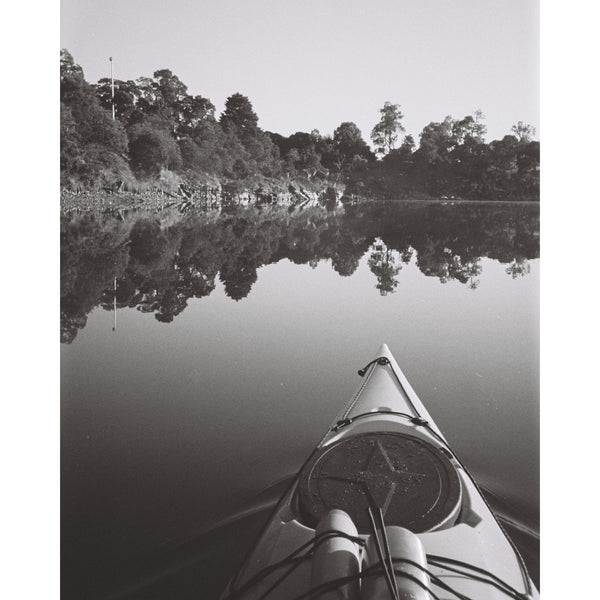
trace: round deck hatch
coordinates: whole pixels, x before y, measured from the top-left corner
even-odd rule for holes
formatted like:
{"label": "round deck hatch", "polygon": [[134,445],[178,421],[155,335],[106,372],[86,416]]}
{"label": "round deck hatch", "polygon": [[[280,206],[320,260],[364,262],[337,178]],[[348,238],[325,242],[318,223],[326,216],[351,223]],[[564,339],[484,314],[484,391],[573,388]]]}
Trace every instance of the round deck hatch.
{"label": "round deck hatch", "polygon": [[342,509],[352,517],[359,533],[368,533],[370,529],[368,513],[369,502],[381,508],[386,525],[398,525],[417,533],[434,530],[458,515],[461,499],[461,487],[458,475],[450,460],[437,448],[415,437],[392,432],[359,434],[339,441],[321,450],[307,464],[300,475],[299,494],[302,515],[313,526],[325,513],[334,508]]}

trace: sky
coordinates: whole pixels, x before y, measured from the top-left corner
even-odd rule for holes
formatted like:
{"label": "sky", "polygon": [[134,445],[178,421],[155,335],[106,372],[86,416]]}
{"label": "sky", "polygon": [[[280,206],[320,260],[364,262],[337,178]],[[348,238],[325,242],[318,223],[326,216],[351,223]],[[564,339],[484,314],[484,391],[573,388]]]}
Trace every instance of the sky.
{"label": "sky", "polygon": [[167,68],[180,78],[191,94],[210,98],[220,115],[228,96],[239,91],[250,99],[258,116],[260,128],[285,135],[317,129],[325,136],[345,121],[356,122],[367,142],[385,101],[401,105],[405,130],[417,139],[426,124],[443,120],[447,114],[459,119],[480,109],[486,117],[489,141],[502,138],[520,120],[535,127],[539,139],[539,10],[536,0],[115,0],[61,0],[60,46],[69,50],[91,84],[110,75],[109,56],[113,57],[114,78],[126,80],[151,75],[158,69]]}

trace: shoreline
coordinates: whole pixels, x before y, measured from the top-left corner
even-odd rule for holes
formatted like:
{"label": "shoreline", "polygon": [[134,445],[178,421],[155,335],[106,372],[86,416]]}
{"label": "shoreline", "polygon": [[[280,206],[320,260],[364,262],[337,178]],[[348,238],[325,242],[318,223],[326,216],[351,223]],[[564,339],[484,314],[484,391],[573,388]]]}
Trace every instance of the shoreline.
{"label": "shoreline", "polygon": [[382,202],[448,206],[461,205],[537,205],[541,202],[534,200],[497,200],[469,199],[445,197],[435,198],[418,198],[376,199],[353,195],[346,196],[339,189],[331,193],[332,188],[319,192],[308,191],[300,187],[295,191],[264,194],[244,192],[234,194],[205,192],[190,194],[182,192],[176,194],[160,189],[145,192],[109,191],[104,190],[75,192],[64,189],[60,191],[60,214],[64,215],[85,213],[112,215],[123,220],[125,214],[137,211],[161,212],[165,210],[174,209],[181,213],[197,210],[221,209],[225,206],[277,206],[291,208],[302,208],[319,206],[328,210],[338,209],[348,205],[367,204]]}

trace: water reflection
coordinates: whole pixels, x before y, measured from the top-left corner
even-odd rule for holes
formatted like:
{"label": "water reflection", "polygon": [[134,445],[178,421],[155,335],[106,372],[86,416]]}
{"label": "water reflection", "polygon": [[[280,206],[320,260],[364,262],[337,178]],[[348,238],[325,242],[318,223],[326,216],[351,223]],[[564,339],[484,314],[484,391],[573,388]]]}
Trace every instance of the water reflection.
{"label": "water reflection", "polygon": [[413,203],[379,204],[348,206],[343,212],[311,208],[291,213],[285,208],[240,208],[221,213],[209,212],[178,219],[168,215],[147,215],[122,222],[94,216],[68,216],[61,220],[61,341],[69,344],[86,324],[87,314],[98,305],[112,311],[122,307],[135,307],[142,312],[153,313],[158,321],[169,323],[186,308],[189,299],[207,297],[215,288],[217,278],[222,282],[227,296],[236,301],[246,298],[257,280],[259,267],[288,259],[294,263],[315,266],[321,261],[330,261],[333,270],[344,278],[353,275],[365,253],[374,279],[374,288],[382,295],[394,293],[400,282],[402,266],[414,259],[420,272],[442,282],[457,281],[474,290],[478,287],[482,275],[481,258],[486,257],[507,265],[506,275],[515,278],[529,274],[528,260],[539,257],[539,210],[537,205],[461,205],[449,206]]}
{"label": "water reflection", "polygon": [[[379,238],[371,247],[368,263],[369,269],[375,276],[377,280],[376,288],[379,290],[381,295],[384,296],[389,293],[393,293],[398,284],[396,277],[403,266],[400,264],[396,265],[396,260],[393,253]],[[409,262],[411,253],[408,253],[409,258],[405,263]]]}

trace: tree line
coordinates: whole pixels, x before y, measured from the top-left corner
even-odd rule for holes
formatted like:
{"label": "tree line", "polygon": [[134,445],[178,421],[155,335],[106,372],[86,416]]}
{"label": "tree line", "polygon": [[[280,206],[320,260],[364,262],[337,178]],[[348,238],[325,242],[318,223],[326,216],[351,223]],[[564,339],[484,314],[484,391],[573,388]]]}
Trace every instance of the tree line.
{"label": "tree line", "polygon": [[227,98],[223,112],[217,117],[213,103],[203,96],[190,94],[185,84],[168,69],[156,70],[152,77],[141,77],[134,81],[114,80],[104,78],[93,84],[86,82],[82,69],[64,48],[60,60],[60,154],[61,186],[71,189],[127,188],[136,191],[161,176],[183,179],[193,184],[214,180],[233,189],[253,191],[267,182],[280,185],[290,181],[300,181],[309,187],[343,183],[347,194],[378,197],[452,196],[479,199],[539,199],[539,142],[533,140],[534,128],[519,121],[503,139],[486,143],[484,117],[480,110],[459,120],[448,116],[442,121],[429,123],[420,134],[418,147],[412,135],[406,135],[400,105],[386,102],[380,112],[382,116],[371,132],[372,150],[354,122],[343,122],[328,136],[316,130],[286,136],[262,130],[250,100],[238,92]]}

